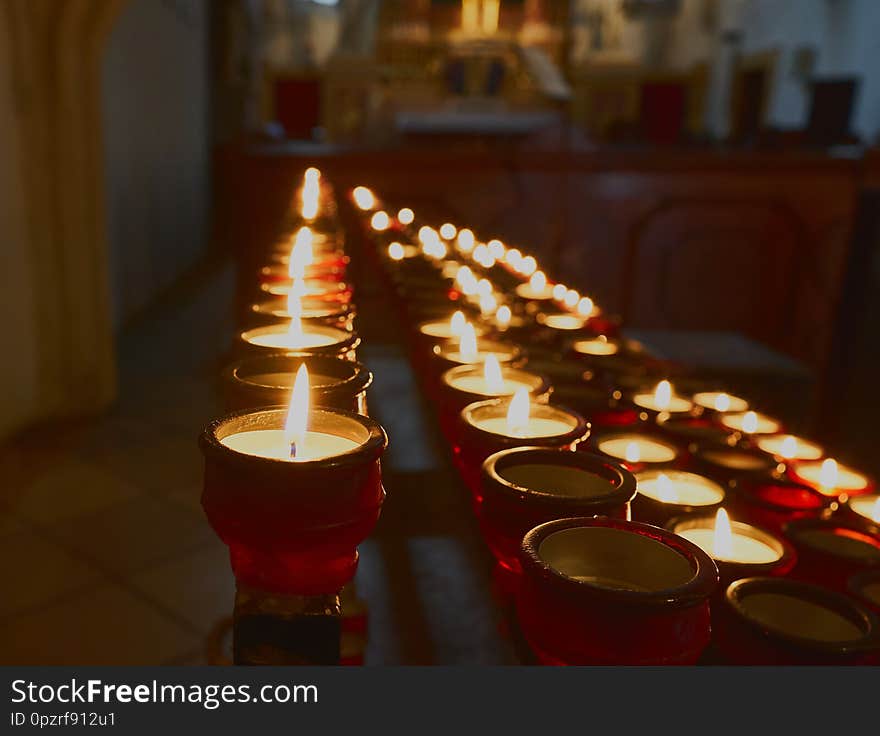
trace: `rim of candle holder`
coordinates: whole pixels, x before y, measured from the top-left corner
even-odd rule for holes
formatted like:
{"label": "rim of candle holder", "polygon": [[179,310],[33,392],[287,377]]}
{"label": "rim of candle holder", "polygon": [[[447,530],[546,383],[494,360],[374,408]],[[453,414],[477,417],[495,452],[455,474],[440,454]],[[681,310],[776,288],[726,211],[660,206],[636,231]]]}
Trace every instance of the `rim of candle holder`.
{"label": "rim of candle holder", "polygon": [[[541,446],[547,443],[564,444],[585,440],[590,434],[590,424],[578,413],[566,407],[555,405],[530,403],[530,418],[553,419],[559,413],[566,414],[575,423],[567,433],[532,437],[515,437],[490,431],[476,426],[475,421],[485,419],[506,418],[511,398],[492,398],[470,403],[462,409],[459,416],[462,424],[470,431],[484,434],[496,438],[498,442],[520,446],[524,443],[534,446]],[[489,415],[480,417],[474,416],[481,413]]]}
{"label": "rim of candle holder", "polygon": [[285,334],[277,328],[285,326],[285,322],[277,322],[272,324],[255,327],[239,331],[237,335],[239,346],[245,351],[252,353],[291,353],[299,355],[322,355],[345,356],[353,353],[360,344],[361,340],[357,333],[336,326],[317,323],[309,323],[309,331],[329,336],[344,335],[344,339],[327,345],[321,345],[310,347],[292,347],[288,349],[274,345],[259,345],[248,340],[248,336],[255,336],[265,334]]}
{"label": "rim of candle holder", "polygon": [[[636,480],[634,475],[620,465],[598,455],[536,446],[520,446],[499,451],[487,457],[482,466],[483,484],[501,495],[523,502],[532,500],[550,502],[555,506],[584,508],[589,506],[606,507],[611,503],[630,503],[636,494]],[[504,476],[503,471],[511,467],[534,464],[573,467],[583,470],[609,481],[609,492],[598,496],[574,496],[535,489],[520,485]],[[527,462],[534,457],[535,463]]]}
{"label": "rim of candle holder", "polygon": [[[556,331],[559,336],[567,336],[588,331],[589,316],[585,317],[565,310],[560,310],[546,311],[542,310],[535,314],[535,322],[539,325]],[[577,326],[567,327],[561,327],[548,324],[548,319],[555,317],[563,317],[570,318],[578,322]]]}
{"label": "rim of candle holder", "polygon": [[[880,526],[867,521],[862,521],[855,519],[842,519],[832,516],[828,518],[803,518],[790,521],[783,526],[783,533],[795,547],[801,547],[814,553],[856,564],[861,567],[880,568]],[[877,553],[869,557],[844,553],[839,550],[832,550],[815,543],[805,536],[805,532],[816,531],[833,532],[837,530],[846,530],[847,534],[839,535],[872,547]]]}
{"label": "rim of candle holder", "polygon": [[[327,250],[313,247],[314,263],[309,265],[323,266],[323,262],[331,261],[338,264],[337,268],[343,269],[350,264],[351,260],[342,248],[336,248],[332,250]],[[292,245],[287,247],[286,251],[275,249],[270,255],[270,265],[279,265],[288,266]]]}
{"label": "rim of candle holder", "polygon": [[526,359],[526,352],[517,344],[477,337],[477,344],[478,352],[482,359],[474,363],[463,363],[448,356],[459,353],[459,344],[457,339],[442,339],[434,345],[431,351],[432,356],[440,360],[445,361],[451,365],[482,365],[486,355],[490,353],[495,354],[499,362],[503,364],[517,364]]}
{"label": "rim of candle holder", "polygon": [[[859,602],[835,591],[813,584],[781,577],[752,576],[734,581],[726,589],[724,595],[725,605],[733,612],[737,619],[745,623],[763,638],[819,653],[837,655],[856,654],[880,649],[880,622],[872,612]],[[844,618],[865,633],[857,639],[832,642],[791,634],[780,628],[763,623],[747,610],[743,601],[752,593],[770,593],[800,599],[828,609]]]}
{"label": "rim of candle holder", "polygon": [[[763,451],[753,447],[743,446],[737,441],[735,432],[726,439],[729,441],[715,442],[692,442],[688,449],[691,455],[697,463],[720,472],[755,479],[773,479],[779,476],[778,469],[779,465],[774,458]],[[760,462],[760,466],[748,468],[739,468],[721,464],[708,458],[706,454],[713,452],[730,453],[754,458]]]}
{"label": "rim of candle holder", "polygon": [[[865,478],[866,483],[863,487],[855,488],[846,488],[838,486],[833,487],[836,493],[829,494],[832,499],[849,498],[867,495],[875,493],[877,488],[875,480],[866,474],[856,470],[846,463],[846,467],[861,475]],[[784,461],[786,466],[786,474],[795,482],[813,486],[812,482],[801,475],[799,471],[803,466],[821,464],[827,457],[823,459],[795,461]]]}
{"label": "rim of candle holder", "polygon": [[633,462],[632,466],[637,466],[639,470],[656,469],[670,467],[681,461],[686,451],[679,444],[637,423],[629,425],[624,425],[620,428],[602,428],[591,436],[589,449],[599,455],[610,458],[614,462],[627,464],[626,458],[617,458],[600,449],[601,443],[606,440],[623,437],[630,435],[636,435],[666,446],[674,452],[674,457],[668,460],[658,461],[650,461],[642,459]]}
{"label": "rim of candle holder", "polygon": [[[313,285],[320,283],[326,290],[318,292],[307,292],[301,296],[306,299],[345,300],[350,297],[353,291],[351,284],[345,281],[327,280],[319,278],[305,278],[306,286]],[[288,278],[286,281],[266,282],[259,284],[260,291],[271,296],[287,296],[292,281]]]}
{"label": "rim of candle holder", "polygon": [[[325,321],[342,320],[350,316],[354,309],[354,305],[350,303],[309,298],[305,296],[301,301],[304,313],[310,310],[319,310],[321,314],[311,315],[305,314],[302,318],[303,322],[316,321]],[[250,305],[249,311],[252,316],[257,316],[266,320],[273,320],[277,322],[282,322],[291,318],[287,311],[287,298],[283,296],[276,296]],[[275,310],[276,305],[281,308]]]}
{"label": "rim of candle holder", "polygon": [[[662,528],[648,524],[602,516],[558,519],[536,526],[523,537],[520,552],[520,561],[525,573],[535,576],[563,596],[592,600],[599,599],[611,602],[668,609],[686,608],[704,603],[717,588],[719,581],[718,569],[711,557],[696,545]],[[608,528],[649,538],[683,557],[691,569],[691,577],[683,584],[655,590],[631,590],[607,587],[573,578],[559,571],[541,556],[540,549],[543,542],[555,533],[574,529],[595,527]]]}
{"label": "rim of candle holder", "polygon": [[[467,319],[469,309],[464,309],[450,311],[447,318],[426,319],[418,322],[415,327],[415,333],[424,338],[444,342],[450,340],[457,340],[457,337],[442,336],[430,334],[422,331],[423,327],[434,324],[443,324],[448,325],[455,311],[462,311]],[[483,325],[477,322],[471,321],[476,337],[479,338],[488,334],[489,329]]]}
{"label": "rim of candle holder", "polygon": [[[442,373],[441,382],[445,389],[456,392],[466,403],[470,404],[488,398],[506,398],[513,394],[492,395],[469,391],[452,385],[452,381],[456,378],[469,376],[482,377],[484,373],[484,363],[464,364],[453,366]],[[524,383],[529,384],[529,394],[532,398],[549,396],[553,389],[552,384],[545,376],[506,363],[501,365],[502,377]]]}
{"label": "rim of candle holder", "polygon": [[[332,282],[343,281],[347,269],[343,266],[332,264],[322,264],[318,261],[305,266],[302,278],[306,280],[327,281]],[[256,278],[267,283],[291,283],[288,266],[280,263],[273,263],[259,268]]]}
{"label": "rim of candle holder", "polygon": [[276,352],[245,357],[226,366],[222,373],[223,380],[233,388],[242,387],[250,393],[263,395],[268,399],[275,399],[267,402],[266,406],[278,405],[279,393],[290,393],[293,384],[273,385],[248,380],[248,376],[270,373],[295,373],[301,365],[306,364],[308,371],[341,379],[333,383],[321,385],[310,385],[310,392],[321,397],[355,397],[370,387],[373,380],[372,374],[362,363],[331,355]]}
{"label": "rim of candle holder", "polygon": [[[635,473],[638,503],[643,503],[664,511],[664,515],[667,519],[670,515],[674,518],[692,514],[715,512],[727,500],[727,490],[724,485],[703,475],[687,470],[681,470],[674,468],[657,468],[649,467]],[[638,482],[651,476],[655,477],[666,473],[679,474],[697,477],[715,486],[721,495],[720,499],[714,503],[698,505],[683,503],[662,501],[638,491]],[[673,484],[675,479],[670,478]]]}
{"label": "rim of candle holder", "polygon": [[[797,554],[793,545],[782,536],[778,535],[763,527],[753,524],[730,519],[730,525],[733,532],[763,543],[779,554],[777,559],[764,563],[753,563],[713,558],[720,571],[739,577],[754,576],[784,575],[793,568],[797,560]],[[665,528],[674,534],[691,529],[714,529],[714,513],[698,512],[674,517],[668,521]]]}
{"label": "rim of candle holder", "polygon": [[[670,414],[662,412],[656,416],[656,425],[659,430],[689,444],[710,441],[724,443],[724,440],[732,435],[732,431],[713,421],[705,415],[692,413],[680,413]],[[688,429],[695,423],[705,423],[709,429],[716,430],[715,436],[710,436],[697,430]]]}
{"label": "rim of candle holder", "polygon": [[[758,481],[743,481],[734,480],[732,484],[735,493],[748,503],[769,510],[782,513],[813,512],[821,513],[829,509],[836,499],[830,496],[826,496],[810,486],[800,483],[793,482],[784,475],[778,478],[771,478]],[[806,495],[818,503],[814,506],[800,506],[788,505],[776,502],[760,493],[762,489],[777,488],[783,490],[789,490]]]}
{"label": "rim of candle holder", "polygon": [[289,409],[285,407],[271,407],[257,410],[247,409],[229,413],[209,423],[200,436],[199,443],[205,458],[247,471],[254,475],[285,477],[286,473],[297,472],[303,473],[320,469],[356,466],[368,462],[378,460],[388,443],[387,433],[375,420],[352,411],[339,409],[317,408],[309,410],[309,431],[320,431],[330,429],[340,430],[338,423],[340,419],[347,423],[348,433],[343,436],[358,443],[356,447],[329,457],[293,461],[247,454],[233,449],[223,444],[222,439],[235,433],[260,430],[284,428]]}
{"label": "rim of candle holder", "polygon": [[865,593],[865,589],[870,585],[876,585],[880,586],[880,568],[872,568],[860,571],[850,576],[847,582],[847,588],[848,592],[860,600],[875,608],[880,609],[880,596],[876,599],[871,598]]}

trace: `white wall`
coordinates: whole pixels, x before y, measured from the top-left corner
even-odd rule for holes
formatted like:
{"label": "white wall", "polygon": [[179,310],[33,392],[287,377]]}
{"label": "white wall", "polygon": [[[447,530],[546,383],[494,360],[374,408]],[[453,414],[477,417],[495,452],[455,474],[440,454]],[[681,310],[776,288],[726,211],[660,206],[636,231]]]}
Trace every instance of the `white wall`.
{"label": "white wall", "polygon": [[103,111],[107,202],[114,319],[116,329],[171,283],[203,253],[207,238],[210,177],[208,72],[207,67],[208,22],[206,0],[130,0],[113,28],[103,63]]}

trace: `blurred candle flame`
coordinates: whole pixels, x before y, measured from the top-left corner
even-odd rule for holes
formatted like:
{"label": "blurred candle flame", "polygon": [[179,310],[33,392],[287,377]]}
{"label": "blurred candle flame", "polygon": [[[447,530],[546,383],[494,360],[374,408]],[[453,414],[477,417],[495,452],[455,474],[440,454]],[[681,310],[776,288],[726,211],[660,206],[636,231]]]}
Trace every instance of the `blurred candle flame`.
{"label": "blurred candle flame", "polygon": [[594,304],[592,300],[588,297],[582,297],[579,301],[577,306],[577,310],[580,315],[586,317],[591,315],[594,309]]}
{"label": "blurred candle flame", "polygon": [[478,353],[477,340],[475,330],[472,324],[466,322],[462,329],[459,339],[459,352],[462,358],[467,362],[475,362],[478,357]]}
{"label": "blurred candle flame", "polygon": [[731,403],[729,395],[727,393],[721,392],[716,397],[714,402],[714,406],[715,410],[722,413],[728,411]]}
{"label": "blurred candle flame", "polygon": [[640,449],[638,443],[634,441],[631,441],[627,443],[624,454],[626,463],[638,463],[640,460]]}
{"label": "blurred candle flame", "polygon": [[451,240],[456,237],[457,232],[457,228],[451,223],[447,223],[442,224],[439,230],[440,236],[447,240]]}
{"label": "blurred candle flame", "polygon": [[375,197],[369,188],[362,186],[358,186],[353,190],[352,195],[356,205],[360,209],[364,211],[372,209],[375,204]]}
{"label": "blurred candle flame", "polygon": [[502,305],[497,310],[495,316],[496,322],[500,328],[505,329],[509,326],[512,316],[511,308],[506,305]]}
{"label": "blurred candle flame", "polygon": [[458,310],[453,313],[453,314],[450,320],[450,333],[454,336],[461,336],[467,323],[464,315],[462,311]]}
{"label": "blurred candle flame", "polygon": [[527,256],[523,258],[520,271],[524,275],[529,276],[535,274],[537,267],[537,262],[533,256]]}
{"label": "blurred candle flame", "polygon": [[752,411],[747,411],[743,417],[742,422],[742,428],[745,433],[750,434],[755,433],[758,427],[758,418],[756,412]]}
{"label": "blurred candle flame", "polygon": [[293,460],[304,453],[308,419],[310,395],[309,376],[304,362],[298,370],[295,379],[288,412],[284,427],[285,440],[290,444],[290,456]]}
{"label": "blurred candle flame", "polygon": [[828,458],[822,462],[819,474],[819,485],[822,490],[833,490],[837,486],[839,475],[839,470],[837,461],[832,458]]}
{"label": "blurred candle flame", "polygon": [[506,415],[507,429],[509,434],[513,436],[521,436],[525,434],[528,428],[530,414],[529,397],[527,389],[521,386],[515,393],[511,401]]}
{"label": "blurred candle flame", "polygon": [[657,409],[663,411],[667,410],[671,404],[672,396],[672,384],[667,380],[661,380],[656,386],[654,394],[654,402]]}
{"label": "blurred candle flame", "polygon": [[464,228],[458,232],[457,243],[459,250],[465,253],[471,252],[474,248],[475,244],[475,237],[473,232],[469,228]]}
{"label": "blurred candle flame", "polygon": [[779,452],[780,456],[785,459],[792,459],[796,457],[798,452],[798,445],[796,437],[788,434],[782,441]]}
{"label": "blurred candle flame", "polygon": [[719,508],[716,514],[714,528],[712,553],[715,558],[730,559],[733,557],[733,533],[728,514],[725,509]]}
{"label": "blurred candle flame", "polygon": [[547,287],[547,279],[543,271],[536,271],[531,276],[529,280],[529,287],[534,292],[541,292]]}
{"label": "blurred candle flame", "polygon": [[291,279],[304,278],[306,267],[312,264],[314,259],[313,252],[313,244],[314,236],[311,228],[304,226],[299,229],[294,238],[294,242],[288,260],[288,274]]}
{"label": "blurred candle flame", "polygon": [[657,491],[660,501],[668,503],[676,503],[678,500],[678,495],[670,478],[665,473],[660,473],[657,478]]}
{"label": "blurred candle flame", "polygon": [[301,204],[300,211],[303,218],[307,220],[312,220],[317,216],[319,207],[320,181],[320,171],[313,167],[311,167],[305,171],[303,186],[301,192]]}
{"label": "blurred candle flame", "polygon": [[503,378],[501,368],[498,360],[495,355],[491,353],[487,355],[484,365],[484,376],[487,387],[491,393],[502,393],[503,389]]}
{"label": "blurred candle flame", "polygon": [[873,521],[880,523],[880,497],[875,502],[871,511],[870,516]]}
{"label": "blurred candle flame", "polygon": [[489,253],[494,259],[499,260],[503,259],[505,255],[506,249],[502,242],[497,239],[492,239],[487,244],[487,248]]}
{"label": "blurred candle flame", "polygon": [[388,248],[389,257],[393,260],[398,261],[403,259],[405,254],[403,246],[398,242],[392,242]]}
{"label": "blurred candle flame", "polygon": [[414,220],[415,215],[412,209],[405,207],[399,210],[397,214],[397,218],[400,223],[404,225],[410,225]]}
{"label": "blurred candle flame", "polygon": [[382,232],[390,227],[391,221],[389,216],[384,210],[379,210],[372,215],[371,220],[371,227],[378,232]]}
{"label": "blurred candle flame", "polygon": [[497,308],[497,300],[493,294],[485,294],[480,296],[479,305],[482,316],[488,316],[494,313]]}
{"label": "blurred candle flame", "polygon": [[572,308],[579,302],[580,296],[578,292],[573,289],[569,289],[566,293],[564,297],[564,303],[567,307]]}

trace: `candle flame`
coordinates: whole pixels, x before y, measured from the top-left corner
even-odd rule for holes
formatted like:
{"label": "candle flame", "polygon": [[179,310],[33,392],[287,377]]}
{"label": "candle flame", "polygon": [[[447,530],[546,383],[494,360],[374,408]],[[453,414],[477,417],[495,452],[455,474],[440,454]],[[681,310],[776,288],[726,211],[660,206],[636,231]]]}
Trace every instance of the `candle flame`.
{"label": "candle flame", "polygon": [[506,249],[503,243],[497,239],[492,239],[487,244],[487,248],[490,255],[497,260],[503,259],[505,255]]}
{"label": "candle flame", "polygon": [[506,305],[503,305],[496,310],[495,318],[497,323],[500,328],[505,329],[509,326],[512,316],[511,308]]}
{"label": "candle flame", "polygon": [[547,279],[543,271],[536,271],[530,276],[529,283],[530,289],[534,292],[541,292],[547,287]]}
{"label": "candle flame", "polygon": [[626,463],[638,463],[640,460],[640,449],[638,443],[634,441],[631,441],[627,443],[624,454]]}
{"label": "candle flame", "polygon": [[457,246],[462,252],[467,253],[473,250],[475,245],[475,237],[473,232],[469,228],[464,228],[458,232],[457,241]]}
{"label": "candle flame", "polygon": [[411,224],[414,220],[415,215],[412,209],[406,207],[399,210],[397,214],[397,218],[400,223],[405,225]]}
{"label": "candle flame", "polygon": [[442,225],[439,230],[441,237],[447,240],[451,240],[456,237],[457,232],[457,228],[452,224],[447,222]]}
{"label": "candle flame", "polygon": [[294,238],[294,242],[290,252],[288,263],[288,274],[291,279],[302,278],[305,274],[305,270],[307,266],[312,264],[314,259],[313,252],[313,244],[314,236],[311,228],[304,226],[299,229]]}
{"label": "candle flame", "polygon": [[491,294],[493,289],[492,284],[489,280],[485,278],[481,278],[477,283],[477,293],[483,296],[487,296]]}
{"label": "candle flame", "polygon": [[660,473],[657,478],[657,493],[660,500],[666,503],[678,503],[678,495],[670,478],[664,473]]}
{"label": "candle flame", "polygon": [[716,514],[715,521],[713,539],[713,547],[712,551],[713,557],[723,559],[729,559],[733,557],[733,534],[729,516],[725,509],[719,508]]}
{"label": "candle flame", "polygon": [[714,402],[714,406],[715,410],[722,413],[728,411],[731,403],[729,395],[727,393],[721,392],[716,397]]}
{"label": "candle flame", "polygon": [[577,310],[580,315],[586,317],[591,315],[594,309],[594,304],[592,300],[588,297],[582,297],[578,303]]}
{"label": "candle flame", "polygon": [[553,298],[557,301],[562,301],[567,293],[567,287],[562,284],[555,284],[552,291]]}
{"label": "candle flame", "polygon": [[657,409],[664,411],[668,409],[671,403],[673,391],[672,393],[672,384],[667,380],[662,380],[656,386],[654,394],[654,401]]}
{"label": "candle flame", "polygon": [[537,263],[536,259],[532,256],[527,256],[523,259],[520,271],[523,275],[529,276],[535,274],[537,267]]}
{"label": "candle flame", "polygon": [[487,355],[484,365],[484,377],[490,393],[499,394],[503,392],[503,378],[501,368],[498,360],[495,355],[491,353]]}
{"label": "candle flame", "polygon": [[398,242],[393,242],[388,246],[388,251],[389,257],[393,260],[398,261],[403,259],[405,254],[403,246]]}
{"label": "candle flame", "polygon": [[371,210],[375,204],[375,197],[369,188],[362,186],[358,186],[353,190],[352,195],[357,207],[363,211]]}
{"label": "candle flame", "polygon": [[284,427],[285,440],[290,444],[290,455],[291,459],[302,456],[305,448],[305,439],[307,430],[310,396],[309,374],[304,362],[298,370],[295,379],[289,408]]}
{"label": "candle flame", "polygon": [[785,459],[792,459],[797,456],[798,448],[797,438],[791,435],[787,435],[782,441],[779,452],[780,456]]}
{"label": "candle flame", "polygon": [[375,231],[380,232],[386,230],[390,226],[391,222],[389,215],[384,211],[380,210],[375,212],[371,218],[371,226]]}
{"label": "candle flame", "polygon": [[488,316],[494,313],[497,308],[497,300],[493,294],[480,295],[479,305],[482,316]]}
{"label": "candle flame", "polygon": [[303,278],[298,276],[294,276],[288,294],[288,304],[290,304],[289,298],[293,296],[298,299],[306,295],[307,291],[307,287]]}
{"label": "candle flame", "polygon": [[758,417],[756,412],[752,411],[747,411],[743,417],[742,422],[742,428],[745,433],[752,434],[756,432],[758,427]]}
{"label": "candle flame", "polygon": [[572,308],[577,304],[580,298],[579,293],[573,289],[569,289],[566,293],[564,299],[564,303],[567,307]]}
{"label": "candle flame", "polygon": [[526,388],[520,387],[515,393],[511,401],[506,415],[507,429],[509,434],[513,436],[521,436],[525,434],[528,428],[530,413],[529,396]]}
{"label": "candle flame", "polygon": [[478,351],[476,334],[472,324],[466,322],[462,329],[459,339],[459,352],[462,358],[466,362],[475,362],[478,358]]}
{"label": "candle flame", "polygon": [[823,492],[835,489],[837,485],[839,476],[839,470],[837,461],[832,458],[828,458],[822,462],[819,474],[819,485]]}
{"label": "candle flame", "polygon": [[878,497],[873,506],[870,513],[870,516],[873,521],[880,523],[880,497]]}
{"label": "candle flame", "polygon": [[318,215],[320,187],[320,171],[313,167],[311,167],[305,171],[304,177],[304,181],[300,196],[301,200],[301,204],[300,211],[303,218],[307,220],[312,220]]}
{"label": "candle flame", "polygon": [[461,336],[467,323],[463,311],[458,310],[452,314],[450,321],[450,333],[454,336]]}

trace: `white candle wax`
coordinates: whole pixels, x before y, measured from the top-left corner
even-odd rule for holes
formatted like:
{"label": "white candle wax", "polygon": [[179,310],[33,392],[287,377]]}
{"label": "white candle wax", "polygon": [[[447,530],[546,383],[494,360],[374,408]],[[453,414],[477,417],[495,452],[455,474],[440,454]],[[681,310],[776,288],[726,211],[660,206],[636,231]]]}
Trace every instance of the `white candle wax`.
{"label": "white candle wax", "polygon": [[599,338],[583,340],[575,342],[573,347],[576,352],[587,355],[600,356],[608,356],[617,354],[619,351],[619,347],[617,343]]}
{"label": "white candle wax", "polygon": [[634,446],[638,449],[638,459],[630,462],[641,462],[652,463],[671,462],[677,457],[677,453],[672,446],[636,433],[627,433],[600,440],[598,447],[600,451],[614,458],[627,461],[628,449]]}
{"label": "white candle wax", "polygon": [[451,362],[463,364],[477,364],[484,363],[490,354],[494,355],[500,363],[510,362],[513,358],[513,353],[509,352],[499,352],[495,350],[484,352],[484,348],[480,347],[479,352],[475,354],[463,354],[457,350],[448,352],[440,351],[437,353]]}
{"label": "white candle wax", "polygon": [[584,318],[571,314],[549,314],[542,317],[541,322],[546,326],[554,329],[563,330],[575,330],[582,329],[586,322]]}
{"label": "white candle wax", "polygon": [[243,336],[246,341],[256,346],[284,349],[305,349],[330,346],[341,343],[350,338],[350,334],[340,330],[310,331],[307,325],[303,325],[303,331],[298,334],[290,334],[287,324],[279,324],[276,330],[256,332],[246,332]]}
{"label": "white candle wax", "polygon": [[482,418],[473,419],[473,424],[480,429],[494,434],[525,439],[550,437],[564,435],[572,431],[576,425],[574,420],[563,420],[561,413],[559,418],[529,417],[527,424],[514,433],[511,432],[506,416]]}
{"label": "white candle wax", "polygon": [[[724,491],[718,484],[705,477],[692,473],[680,471],[655,471],[651,470],[637,474],[638,493],[657,501],[690,506],[705,506],[717,504],[724,499]],[[664,476],[668,480],[663,480],[660,476]]]}
{"label": "white candle wax", "polygon": [[466,392],[488,396],[502,396],[513,395],[518,389],[523,388],[530,392],[533,388],[532,384],[507,377],[502,377],[501,383],[489,382],[481,375],[465,375],[452,377],[447,383],[452,387]]}
{"label": "white candle wax", "polygon": [[741,413],[747,411],[749,407],[748,403],[745,399],[724,392],[712,391],[695,393],[693,399],[696,404],[702,407],[709,409],[717,410],[723,413],[731,412],[736,413]]}
{"label": "white candle wax", "polygon": [[837,463],[833,483],[827,484],[822,472],[823,461],[816,460],[799,463],[796,468],[796,474],[805,481],[828,495],[833,495],[837,492],[849,492],[862,490],[866,488],[869,482],[866,476],[844,465]]}
{"label": "white candle wax", "polygon": [[517,285],[516,289],[516,293],[521,297],[525,299],[540,300],[548,300],[553,298],[553,289],[551,285],[546,285],[542,288],[538,289],[534,289],[529,282],[528,282]]}
{"label": "white candle wax", "polygon": [[822,458],[824,454],[823,448],[819,445],[791,435],[769,435],[757,439],[757,444],[760,449],[775,456],[788,460],[813,460]]}
{"label": "white candle wax", "polygon": [[714,550],[715,542],[715,527],[700,527],[678,530],[675,533],[694,543],[715,559],[722,561],[755,564],[764,564],[773,562],[781,558],[781,553],[776,549],[763,541],[736,530],[743,529],[745,525],[736,524],[733,529],[731,537],[732,543],[730,553],[723,556],[716,554]]}
{"label": "white candle wax", "polygon": [[237,452],[269,459],[287,460],[292,462],[330,458],[351,451],[359,446],[357,442],[347,438],[322,432],[306,431],[304,440],[297,449],[296,457],[291,458],[291,445],[283,429],[270,429],[240,432],[232,434],[220,440],[223,445]]}
{"label": "white candle wax", "polygon": [[[736,412],[722,415],[720,420],[723,425],[731,429],[746,432],[750,434],[773,434],[779,432],[781,425],[778,421],[766,415],[754,412]],[[749,420],[747,419],[753,413],[755,417],[755,423],[753,427],[749,425]]]}
{"label": "white candle wax", "polygon": [[[459,336],[453,329],[449,319],[428,322],[421,325],[418,328],[421,334],[442,339],[451,339]],[[473,324],[475,334],[479,336],[485,333],[485,328],[479,325]]]}
{"label": "white candle wax", "polygon": [[633,402],[640,407],[656,411],[665,411],[671,413],[684,413],[690,411],[693,407],[693,403],[688,399],[684,397],[676,395],[670,396],[668,404],[662,404],[657,402],[656,397],[654,393],[638,393],[633,396]]}
{"label": "white candle wax", "polygon": [[[305,279],[304,284],[298,288],[301,288],[300,297],[317,296],[344,291],[346,287],[345,283],[334,281],[325,281],[309,279]],[[289,294],[291,290],[291,284],[286,282],[265,284],[261,288],[270,294],[277,296],[285,296]]]}

